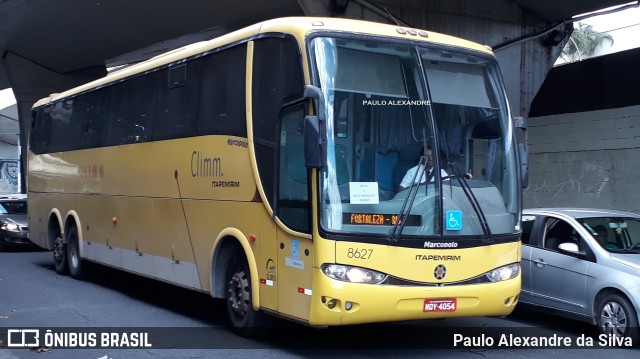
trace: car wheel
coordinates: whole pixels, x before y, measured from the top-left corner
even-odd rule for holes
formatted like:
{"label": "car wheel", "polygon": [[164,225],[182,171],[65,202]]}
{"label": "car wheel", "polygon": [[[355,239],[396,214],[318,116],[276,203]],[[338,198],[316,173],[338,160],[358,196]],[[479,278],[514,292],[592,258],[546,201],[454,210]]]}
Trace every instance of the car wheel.
{"label": "car wheel", "polygon": [[5,239],[1,237],[0,238],[0,252],[5,251],[6,248],[5,243]]}
{"label": "car wheel", "polygon": [[638,319],[635,311],[631,303],[624,296],[617,294],[606,294],[600,301],[597,307],[597,323],[599,331],[601,334],[631,337],[634,343],[637,343],[639,339],[638,334]]}
{"label": "car wheel", "polygon": [[81,259],[80,255],[79,246],[79,239],[77,229],[76,227],[71,227],[68,232],[67,237],[67,254],[69,271],[71,275],[74,279],[82,279],[86,277],[87,272],[86,265],[85,261]]}
{"label": "car wheel", "polygon": [[53,256],[54,266],[57,273],[63,275],[68,274],[67,254],[66,245],[63,240],[61,236],[58,234],[53,243]]}
{"label": "car wheel", "polygon": [[230,321],[232,331],[239,335],[246,337],[256,336],[264,333],[271,326],[272,318],[263,312],[255,311],[252,306],[252,293],[250,273],[247,262],[244,255],[241,250],[236,250],[232,256],[227,268],[226,281],[226,288],[227,309]]}

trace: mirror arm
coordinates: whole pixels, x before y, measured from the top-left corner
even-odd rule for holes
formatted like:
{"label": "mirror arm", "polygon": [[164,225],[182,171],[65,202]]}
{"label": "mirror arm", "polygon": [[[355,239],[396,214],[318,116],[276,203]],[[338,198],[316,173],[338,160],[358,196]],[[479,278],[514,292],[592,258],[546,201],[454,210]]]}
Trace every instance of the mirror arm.
{"label": "mirror arm", "polygon": [[514,117],[513,120],[515,128],[522,130],[522,138],[516,136],[518,149],[518,155],[520,163],[521,184],[522,188],[528,187],[529,181],[528,161],[529,157],[528,138],[528,127],[527,120],[523,117]]}
{"label": "mirror arm", "polygon": [[326,165],[327,157],[327,138],[326,129],[325,100],[324,95],[318,87],[311,85],[306,85],[304,89],[304,97],[315,100],[317,112],[317,115],[309,115],[305,117],[304,126],[304,147],[305,165],[310,168],[321,168]]}

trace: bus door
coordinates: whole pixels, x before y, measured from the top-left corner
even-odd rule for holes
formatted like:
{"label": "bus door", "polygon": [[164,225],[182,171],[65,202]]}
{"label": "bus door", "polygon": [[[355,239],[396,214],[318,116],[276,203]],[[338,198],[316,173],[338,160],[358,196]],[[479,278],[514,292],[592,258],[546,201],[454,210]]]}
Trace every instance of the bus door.
{"label": "bus door", "polygon": [[311,300],[311,283],[313,259],[312,252],[313,247],[310,232],[310,207],[308,171],[304,161],[304,142],[303,129],[306,103],[300,103],[281,110],[279,128],[278,194],[276,208],[276,215],[278,220],[277,233],[278,259],[277,263],[278,275],[278,311],[282,314],[306,320],[308,319]]}

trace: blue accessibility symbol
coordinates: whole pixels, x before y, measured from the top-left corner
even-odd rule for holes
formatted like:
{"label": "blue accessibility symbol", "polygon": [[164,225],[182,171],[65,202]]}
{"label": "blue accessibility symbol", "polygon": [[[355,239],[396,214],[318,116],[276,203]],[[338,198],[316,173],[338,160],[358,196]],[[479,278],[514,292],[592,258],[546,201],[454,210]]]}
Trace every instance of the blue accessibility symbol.
{"label": "blue accessibility symbol", "polygon": [[296,259],[300,259],[300,242],[299,240],[291,239],[290,246],[291,246],[290,253],[291,258]]}
{"label": "blue accessibility symbol", "polygon": [[462,230],[462,212],[458,210],[450,210],[446,211],[446,230],[453,230],[457,231]]}

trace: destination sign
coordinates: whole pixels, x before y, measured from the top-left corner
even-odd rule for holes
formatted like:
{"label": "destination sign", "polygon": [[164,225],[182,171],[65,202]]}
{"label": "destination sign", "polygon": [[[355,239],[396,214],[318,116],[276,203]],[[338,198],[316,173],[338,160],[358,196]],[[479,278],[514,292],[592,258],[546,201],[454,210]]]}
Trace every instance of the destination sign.
{"label": "destination sign", "polygon": [[[386,214],[364,213],[343,213],[343,224],[362,225],[377,225],[390,226],[395,225],[398,221],[400,217],[396,214]],[[421,226],[421,216],[417,215],[409,215],[406,219],[405,226]]]}

